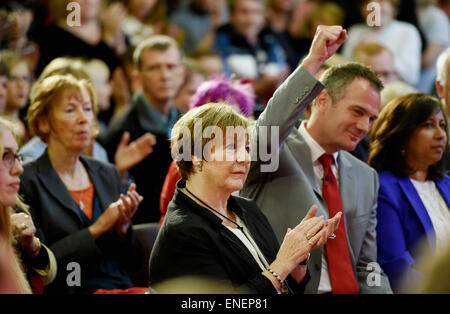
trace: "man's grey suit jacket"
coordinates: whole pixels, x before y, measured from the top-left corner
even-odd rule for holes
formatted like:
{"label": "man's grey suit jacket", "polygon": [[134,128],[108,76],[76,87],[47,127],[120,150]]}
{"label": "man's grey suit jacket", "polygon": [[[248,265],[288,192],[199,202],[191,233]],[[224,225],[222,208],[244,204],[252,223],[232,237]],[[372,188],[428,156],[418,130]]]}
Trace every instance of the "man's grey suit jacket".
{"label": "man's grey suit jacket", "polygon": [[[249,175],[241,195],[255,200],[267,217],[281,244],[288,227],[293,228],[302,220],[311,206],[315,204],[318,206],[318,216],[322,215],[328,219],[328,208],[322,196],[321,188],[317,186],[309,148],[298,130],[294,126],[307,106],[320,92],[325,87],[304,68],[299,66],[277,90],[256,122],[255,131],[264,126],[279,126],[279,152],[270,152],[279,159],[279,167],[273,172],[261,172],[261,160],[252,162]],[[361,293],[392,293],[388,280],[384,273],[376,274],[377,267],[371,263],[377,261],[376,229],[376,216],[378,185],[378,178],[375,170],[344,151],[340,151],[338,161],[340,194],[342,199],[349,250],[353,268]],[[321,258],[324,247],[312,251],[308,267],[311,278],[304,293],[317,293],[321,272]]]}

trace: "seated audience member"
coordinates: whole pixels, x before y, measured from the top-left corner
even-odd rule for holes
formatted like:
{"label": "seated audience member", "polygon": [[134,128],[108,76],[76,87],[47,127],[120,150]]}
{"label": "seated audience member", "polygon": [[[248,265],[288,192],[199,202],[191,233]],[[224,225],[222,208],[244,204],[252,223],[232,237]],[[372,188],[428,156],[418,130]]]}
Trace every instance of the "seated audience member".
{"label": "seated audience member", "polygon": [[204,68],[198,62],[193,59],[189,58],[183,58],[182,63],[185,71],[182,83],[173,101],[173,106],[181,112],[186,113],[189,109],[190,98],[194,95],[199,85],[203,83],[206,79],[208,74]]}
{"label": "seated audience member", "polygon": [[228,7],[226,1],[222,0],[193,0],[189,1],[183,1],[170,16],[170,21],[180,27],[184,32],[184,37],[182,49],[186,54],[189,54],[200,47],[209,47],[213,41],[216,29],[220,26],[227,22],[228,16]]}
{"label": "seated audience member", "polygon": [[[151,148],[155,141],[154,137],[150,134],[145,134],[133,142],[129,144],[129,134],[125,133],[122,137],[120,144],[117,148],[114,157],[114,162],[124,183],[125,191],[129,187],[125,179],[128,179],[127,172],[134,165],[151,153]],[[91,77],[86,70],[85,61],[75,58],[66,58],[63,57],[52,60],[41,74],[37,81],[33,86],[31,97],[32,98],[38,88],[39,90],[39,83],[46,78],[55,75],[64,75],[69,74],[80,80],[95,80],[95,76]],[[28,143],[21,147],[20,152],[23,156],[25,162],[36,159],[43,154],[47,146],[46,143],[37,136],[34,136]],[[83,154],[101,161],[108,162],[109,160],[106,151],[96,139],[96,134],[91,143],[83,152]]]}
{"label": "seated audience member", "polygon": [[37,7],[37,0],[6,0],[5,7],[11,11],[8,20],[13,24],[8,29],[4,30],[2,35],[4,39],[4,43],[0,39],[0,48],[14,51],[19,55],[25,58],[30,66],[31,73],[34,73],[40,56],[38,45],[29,39],[28,34],[34,18],[34,12]]}
{"label": "seated audience member", "polygon": [[360,42],[355,48],[353,52],[353,61],[361,63],[371,68],[374,73],[380,78],[384,85],[399,80],[397,71],[395,70],[394,63],[395,56],[388,48],[376,42]]}
{"label": "seated audience member", "polygon": [[79,6],[79,20],[77,20],[74,7],[68,6],[73,1],[67,0],[59,0],[57,1],[52,1],[51,10],[51,18],[55,21],[51,25],[33,32],[33,38],[39,46],[40,50],[40,59],[37,67],[36,74],[39,75],[45,66],[54,58],[67,56],[78,57],[97,58],[103,60],[108,66],[112,73],[118,64],[118,56],[122,55],[126,49],[126,40],[120,26],[126,15],[126,10],[122,3],[116,1],[109,5],[106,9],[102,10],[103,0],[78,1]]}
{"label": "seated audience member", "polygon": [[30,91],[32,78],[29,64],[27,60],[16,53],[12,51],[2,51],[0,57],[6,65],[8,74],[7,87],[7,101],[4,109],[2,115],[15,123],[20,127],[18,131],[19,139],[19,145],[22,145],[28,141],[28,132],[25,124],[20,115],[20,110],[24,109],[27,105]]}
{"label": "seated audience member", "polygon": [[7,92],[8,72],[7,67],[0,53],[0,115],[2,115],[7,103],[7,97],[8,93]]}
{"label": "seated audience member", "polygon": [[443,103],[445,107],[445,112],[448,118],[450,115],[450,47],[443,52],[439,55],[436,65],[437,71],[437,75],[435,84],[437,93],[439,97]]}
{"label": "seated audience member", "polygon": [[[450,116],[450,47],[443,52],[439,55],[436,66],[437,70],[437,75],[435,85],[438,96],[441,100],[444,105],[446,115],[448,120]],[[446,163],[445,168],[447,173],[450,173],[450,156],[448,156],[445,162]],[[448,134],[449,144],[450,142],[450,134]]]}
{"label": "seated audience member", "polygon": [[305,22],[298,31],[295,36],[291,36],[291,43],[295,56],[289,65],[294,69],[298,65],[301,59],[305,57],[308,53],[318,25],[343,25],[345,18],[345,13],[341,7],[337,4],[329,1],[320,1],[314,4],[314,7],[309,15],[306,19]]}
{"label": "seated audience member", "polygon": [[393,290],[398,292],[401,284],[410,285],[423,275],[416,268],[423,254],[422,243],[425,242],[425,252],[440,252],[450,240],[450,177],[443,173],[443,158],[450,152],[447,140],[448,125],[442,104],[436,99],[424,94],[417,93],[403,96],[393,100],[385,106],[372,127],[369,163],[378,173],[380,185],[379,190],[377,216],[378,221],[377,228],[378,261],[388,276]]}
{"label": "seated audience member", "polygon": [[[360,0],[360,10],[365,22],[351,26],[348,31],[348,39],[344,45],[342,51],[343,56],[348,60],[353,60],[353,50],[361,41],[368,42],[377,42],[388,48],[394,54],[395,58],[394,62],[395,68],[400,78],[412,86],[416,86],[419,80],[421,61],[421,52],[422,42],[419,32],[415,26],[411,24],[397,20],[396,17],[399,4],[399,0]],[[368,16],[372,11],[367,9],[368,5],[371,1],[379,5],[380,9],[378,16],[380,18],[368,21],[375,24],[371,25],[367,24]]]}
{"label": "seated audience member", "polygon": [[134,140],[149,132],[155,136],[156,142],[152,148],[152,153],[130,168],[129,173],[134,179],[138,187],[138,191],[144,198],[141,208],[133,219],[134,223],[158,222],[160,218],[159,203],[161,189],[170,164],[172,160],[168,141],[172,127],[182,114],[173,105],[173,100],[180,86],[183,73],[181,61],[181,54],[174,39],[163,35],[153,35],[138,46],[134,53],[134,58],[143,86],[142,91],[134,95],[131,106],[109,125],[107,132],[101,136],[101,142],[107,151],[110,158],[114,155],[124,133],[129,133],[129,139]]}
{"label": "seated audience member", "polygon": [[385,105],[395,98],[409,94],[419,92],[417,89],[400,80],[395,81],[390,83],[387,83],[381,93],[381,95],[380,112],[384,107]]}
{"label": "seated audience member", "polygon": [[432,257],[424,259],[424,261],[420,267],[424,276],[413,286],[404,287],[404,291],[407,293],[434,294],[450,294],[450,281],[447,279],[450,278],[450,269],[448,266],[450,262],[450,241],[443,250],[436,252],[436,255]]}
{"label": "seated audience member", "polygon": [[24,171],[16,154],[18,149],[14,134],[14,128],[11,122],[0,119],[0,151],[2,158],[0,165],[0,294],[18,294],[26,293],[28,294],[32,292],[24,273],[21,268],[19,260],[12,244],[13,239],[12,235],[11,218],[12,207],[16,204],[18,197],[18,184],[20,181],[19,176]]}
{"label": "seated audience member", "polygon": [[264,102],[268,99],[289,73],[289,69],[287,65],[285,53],[275,34],[269,28],[265,26],[265,5],[263,0],[235,0],[230,3],[230,23],[222,26],[217,29],[213,48],[219,52],[224,62],[226,75],[234,74],[241,78],[252,80],[256,95]]}
{"label": "seated audience member", "polygon": [[127,15],[120,27],[127,37],[132,47],[138,46],[140,42],[155,34],[164,34],[174,38],[180,43],[184,41],[185,35],[183,30],[176,25],[168,21],[167,17],[168,13],[167,6],[173,1],[155,0],[122,0],[127,10]]}
{"label": "seated audience member", "polygon": [[[390,50],[377,42],[361,42],[354,48],[353,55],[353,61],[361,63],[369,67],[380,79],[383,83],[385,85],[389,83],[398,81],[398,76],[394,66],[394,56]],[[367,162],[369,155],[369,134],[367,134],[358,144],[354,150],[351,153],[356,157],[364,162]],[[381,93],[382,95],[385,89]]]}
{"label": "seated audience member", "polygon": [[426,45],[424,50],[422,53],[422,59],[420,80],[417,86],[420,91],[429,94],[433,93],[433,88],[436,75],[435,63],[440,53],[444,51],[450,44],[450,24],[449,19],[443,11],[436,6],[436,0],[415,0],[417,10],[418,24],[423,33],[426,40]]}
{"label": "seated audience member", "polygon": [[189,57],[195,60],[207,71],[209,75],[209,79],[216,77],[220,77],[220,76],[224,75],[224,66],[223,61],[220,56],[215,50],[209,49],[198,49],[191,53]]}
{"label": "seated audience member", "polygon": [[[252,109],[255,103],[255,96],[251,86],[252,85],[235,82],[225,78],[217,78],[205,82],[200,85],[190,101],[190,108],[194,108],[209,103],[214,103],[219,102],[228,104],[238,112],[248,118],[252,115]],[[173,161],[170,166],[165,179],[161,193],[160,202],[160,209],[161,213],[160,226],[164,219],[167,209],[169,203],[172,199],[176,189],[176,182],[181,179],[181,177],[177,169],[175,161]]]}
{"label": "seated audience member", "polygon": [[[61,57],[53,60],[48,64],[34,84],[30,94],[30,98],[34,98],[33,97],[39,87],[39,83],[44,79],[50,76],[59,74],[60,75],[70,74],[77,79],[91,80],[88,74],[85,70],[83,64],[79,59]],[[46,143],[37,136],[34,136],[24,145],[19,149],[23,157],[25,162],[36,159],[43,154],[47,146]],[[95,139],[84,153],[91,157],[107,162],[108,162],[107,152],[103,148]]]}
{"label": "seated audience member", "polygon": [[[175,125],[172,132],[171,145],[182,180],[177,183],[177,191],[169,206],[167,214],[150,255],[150,279],[153,286],[168,280],[189,276],[210,278],[222,282],[222,287],[259,293],[303,293],[305,284],[309,279],[305,265],[311,250],[323,246],[339,224],[341,213],[326,221],[322,217],[315,217],[318,207],[312,206],[305,218],[292,230],[288,229],[280,247],[270,224],[254,202],[231,194],[243,187],[250,165],[250,136],[249,132],[250,121],[226,104],[211,103],[190,110]],[[203,137],[201,132],[194,132],[195,119],[202,119],[202,128],[214,127],[215,137],[211,139]],[[227,127],[241,128],[243,132],[226,132]],[[195,156],[194,146],[201,146],[201,156]]]}
{"label": "seated audience member", "polygon": [[[17,195],[20,180],[19,177],[23,171],[21,164],[22,159],[20,154],[17,153],[18,147],[15,138],[15,134],[17,127],[11,122],[0,117],[1,148],[0,152],[2,157],[2,162],[0,166],[1,176],[1,188],[2,194],[0,194],[1,211],[11,216],[9,217],[2,217],[3,221],[12,234],[12,240],[15,250],[19,255],[22,268],[25,273],[33,293],[38,294],[42,294],[45,286],[49,284],[55,279],[57,268],[56,261],[54,255],[35,235],[36,230],[27,206],[21,201]],[[11,235],[8,237],[11,242]]]}
{"label": "seated audience member", "polygon": [[89,76],[90,80],[94,87],[96,93],[99,113],[98,116],[99,128],[100,128],[99,132],[101,133],[105,131],[109,122],[105,114],[110,108],[111,89],[110,82],[110,72],[108,67],[102,60],[94,58],[89,59],[81,59],[82,64],[84,69]]}
{"label": "seated audience member", "polygon": [[[37,229],[36,234],[47,244],[56,256],[59,271],[54,282],[46,288],[47,293],[91,293],[98,289],[127,289],[134,286],[126,270],[131,270],[140,259],[142,250],[131,226],[131,219],[143,198],[136,192],[136,186],[132,183],[125,195],[120,193],[120,178],[115,166],[86,157],[81,154],[90,144],[94,135],[98,130],[95,118],[97,107],[92,86],[87,80],[78,80],[70,75],[54,75],[41,81],[35,89],[27,115],[31,133],[37,135],[48,145],[45,153],[36,160],[26,163],[21,177],[20,192],[28,205]],[[81,272],[74,275],[73,280],[78,284],[68,285],[66,269],[76,262]]]}

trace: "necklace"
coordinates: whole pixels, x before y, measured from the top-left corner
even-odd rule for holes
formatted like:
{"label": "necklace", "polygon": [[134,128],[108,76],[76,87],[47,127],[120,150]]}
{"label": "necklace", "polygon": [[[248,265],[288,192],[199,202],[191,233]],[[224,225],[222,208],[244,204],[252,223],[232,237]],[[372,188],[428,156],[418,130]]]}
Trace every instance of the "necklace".
{"label": "necklace", "polygon": [[82,200],[82,194],[83,190],[80,190],[79,193],[79,206],[82,211],[84,208],[84,204]]}
{"label": "necklace", "polygon": [[[185,186],[186,191],[199,202],[206,207],[214,212],[227,220],[235,225],[236,225],[237,228],[243,232],[243,227],[234,221],[216,210],[207,204],[195,195],[186,187]],[[245,233],[244,234],[245,236]]]}

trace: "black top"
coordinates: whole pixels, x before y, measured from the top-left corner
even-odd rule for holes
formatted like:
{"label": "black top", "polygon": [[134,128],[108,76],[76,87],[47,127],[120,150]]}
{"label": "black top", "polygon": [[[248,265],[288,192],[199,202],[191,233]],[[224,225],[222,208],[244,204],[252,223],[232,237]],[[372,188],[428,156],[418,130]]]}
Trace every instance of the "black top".
{"label": "black top", "polygon": [[119,61],[113,49],[101,40],[97,45],[92,45],[74,34],[62,28],[55,24],[53,24],[40,30],[40,31],[33,34],[32,39],[39,45],[40,53],[40,57],[36,72],[37,77],[49,62],[58,57],[75,57],[96,58],[105,62],[112,73],[119,63]]}
{"label": "black top", "polygon": [[[185,186],[185,181],[180,180],[177,184],[177,189],[168,209],[164,222],[159,232],[150,257],[150,280],[153,285],[171,279],[186,276],[208,277],[218,281],[222,289],[231,288],[241,291],[268,294],[277,293],[271,281],[263,275],[261,269],[241,240],[226,227],[222,224],[222,220],[209,210],[199,205],[179,190]],[[241,197],[230,196],[228,206],[245,224],[257,245],[269,264],[273,262],[279,249],[279,245],[275,235],[268,221],[257,206],[255,202]],[[305,284],[310,280],[308,272],[302,284],[297,284],[292,278],[288,277],[287,282],[292,293],[303,293]]]}

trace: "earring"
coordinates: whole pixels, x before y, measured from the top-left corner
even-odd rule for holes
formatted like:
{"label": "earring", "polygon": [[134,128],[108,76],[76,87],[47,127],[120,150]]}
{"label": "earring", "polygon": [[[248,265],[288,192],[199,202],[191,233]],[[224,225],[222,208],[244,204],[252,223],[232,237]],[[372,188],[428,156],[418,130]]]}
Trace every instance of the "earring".
{"label": "earring", "polygon": [[197,167],[199,168],[199,172],[203,171],[202,170],[202,162],[200,161],[197,162]]}
{"label": "earring", "polygon": [[402,149],[401,152],[402,157],[406,156],[405,155],[405,149]]}

